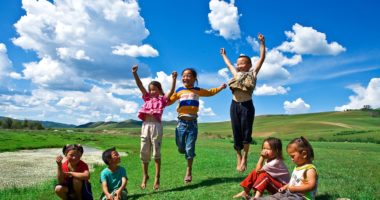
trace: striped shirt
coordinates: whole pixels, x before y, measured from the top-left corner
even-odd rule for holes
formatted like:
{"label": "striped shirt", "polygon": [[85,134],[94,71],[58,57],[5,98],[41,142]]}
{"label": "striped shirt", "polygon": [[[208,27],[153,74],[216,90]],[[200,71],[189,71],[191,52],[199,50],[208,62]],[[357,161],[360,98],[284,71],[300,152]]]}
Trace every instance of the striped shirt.
{"label": "striped shirt", "polygon": [[212,96],[216,94],[222,90],[221,88],[212,88],[208,90],[197,87],[189,88],[181,87],[176,90],[176,91],[171,97],[169,103],[169,105],[174,103],[175,101],[179,100],[179,103],[177,107],[178,117],[180,118],[184,116],[187,117],[193,118],[197,118],[197,114],[199,109],[199,97],[202,96]]}

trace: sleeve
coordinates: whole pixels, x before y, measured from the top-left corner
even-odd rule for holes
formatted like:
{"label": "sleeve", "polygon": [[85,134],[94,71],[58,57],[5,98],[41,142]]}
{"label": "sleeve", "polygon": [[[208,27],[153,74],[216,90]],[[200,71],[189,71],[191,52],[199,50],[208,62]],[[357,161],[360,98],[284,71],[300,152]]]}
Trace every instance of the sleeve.
{"label": "sleeve", "polygon": [[78,172],[80,172],[89,171],[89,167],[88,166],[85,162],[81,161],[79,164],[77,171]]}
{"label": "sleeve", "polygon": [[100,182],[102,183],[107,181],[107,175],[106,170],[103,170],[100,175]]}
{"label": "sleeve", "polygon": [[167,107],[168,106],[169,106],[176,102],[179,98],[178,93],[174,93],[170,98],[168,101]]}
{"label": "sleeve", "polygon": [[216,94],[222,90],[221,88],[212,88],[208,90],[201,88],[200,88],[199,92],[199,96],[212,96]]}
{"label": "sleeve", "polygon": [[146,94],[142,95],[142,100],[143,98],[144,102],[148,100],[149,100],[150,96],[149,97],[149,93],[144,93]]}
{"label": "sleeve", "polygon": [[279,164],[279,160],[277,159],[275,159],[269,162],[266,162],[264,166],[263,165],[262,169],[267,172],[272,172],[277,168],[275,167]]}
{"label": "sleeve", "polygon": [[121,173],[122,177],[125,177],[128,181],[128,178],[126,170],[123,166],[121,169]]}

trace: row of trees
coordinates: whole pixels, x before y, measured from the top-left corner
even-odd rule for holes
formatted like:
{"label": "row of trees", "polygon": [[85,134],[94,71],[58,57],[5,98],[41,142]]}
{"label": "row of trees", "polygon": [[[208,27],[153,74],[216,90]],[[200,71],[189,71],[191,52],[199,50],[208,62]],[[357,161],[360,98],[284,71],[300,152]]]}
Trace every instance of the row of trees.
{"label": "row of trees", "polygon": [[41,123],[37,121],[23,120],[19,120],[8,118],[2,118],[4,119],[0,121],[0,127],[6,129],[27,129],[36,130],[40,130],[44,129],[44,128]]}

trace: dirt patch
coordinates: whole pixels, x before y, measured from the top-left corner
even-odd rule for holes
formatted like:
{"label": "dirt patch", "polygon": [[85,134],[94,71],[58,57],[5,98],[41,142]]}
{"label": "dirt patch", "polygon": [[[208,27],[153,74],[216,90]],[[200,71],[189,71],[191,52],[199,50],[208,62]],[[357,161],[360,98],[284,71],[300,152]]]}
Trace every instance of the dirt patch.
{"label": "dirt patch", "polygon": [[343,123],[328,122],[324,121],[316,121],[316,123],[324,124],[329,125],[338,126],[340,127],[352,129],[353,127]]}
{"label": "dirt patch", "polygon": [[[55,179],[57,171],[57,166],[55,162],[55,159],[58,154],[61,154],[61,148],[46,148],[48,149],[23,150],[15,152],[6,152],[0,153],[0,189],[4,188],[15,187],[22,187],[34,185],[48,180]],[[91,172],[94,164],[103,164],[101,157],[102,151],[97,149],[88,147],[84,147],[84,154],[82,160],[88,164]]]}

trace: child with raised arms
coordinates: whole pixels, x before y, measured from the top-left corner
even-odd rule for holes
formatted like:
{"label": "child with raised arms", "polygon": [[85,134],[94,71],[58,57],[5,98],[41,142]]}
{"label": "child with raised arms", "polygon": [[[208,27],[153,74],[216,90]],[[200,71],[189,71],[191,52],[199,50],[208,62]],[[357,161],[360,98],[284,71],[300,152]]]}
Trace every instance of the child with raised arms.
{"label": "child with raised arms", "polygon": [[185,154],[185,158],[187,162],[186,174],[184,178],[184,183],[190,183],[192,180],[192,170],[193,160],[196,155],[195,152],[195,144],[197,139],[198,131],[198,126],[197,121],[199,106],[199,97],[204,96],[212,96],[216,94],[226,87],[226,84],[222,84],[217,88],[212,88],[208,90],[194,86],[198,81],[197,77],[197,73],[194,69],[190,68],[185,68],[182,73],[182,79],[183,87],[179,87],[170,99],[170,104],[174,103],[175,101],[179,100],[179,103],[177,107],[178,117],[178,121],[176,129],[176,143],[178,150],[181,154]]}
{"label": "child with raised arms", "polygon": [[237,60],[236,69],[227,57],[225,49],[222,47],[220,52],[225,63],[233,76],[229,83],[229,86],[232,92],[232,100],[230,108],[230,115],[234,139],[234,148],[237,153],[237,164],[236,169],[241,172],[246,170],[247,166],[247,161],[250,143],[252,142],[252,130],[255,113],[255,108],[253,104],[252,97],[256,84],[257,76],[265,59],[265,40],[263,35],[258,34],[258,38],[260,42],[260,57],[256,64],[255,68],[251,70],[252,65],[250,57],[241,54]]}
{"label": "child with raised arms", "polygon": [[168,105],[168,101],[173,94],[174,93],[177,75],[177,72],[172,72],[172,84],[169,93],[164,94],[161,84],[157,81],[151,81],[148,86],[148,92],[144,87],[137,73],[138,69],[138,66],[133,66],[132,70],[136,83],[142,94],[142,99],[144,100],[144,104],[138,113],[138,117],[143,121],[141,133],[141,140],[140,157],[142,161],[143,176],[141,185],[141,189],[146,189],[146,184],[149,178],[148,171],[148,167],[151,155],[151,153],[155,161],[155,179],[153,187],[154,190],[158,190],[160,185],[161,152],[161,148],[163,133],[163,127],[161,121],[162,116],[164,108]]}
{"label": "child with raised arms", "polygon": [[257,198],[261,196],[265,190],[272,194],[276,193],[280,188],[288,183],[290,178],[288,169],[284,163],[282,153],[282,143],[280,139],[272,137],[264,139],[262,146],[262,150],[260,154],[260,157],[256,165],[256,167],[240,184],[244,189],[243,191],[234,196],[234,198],[241,198],[248,199],[251,188],[255,191],[254,198]]}

